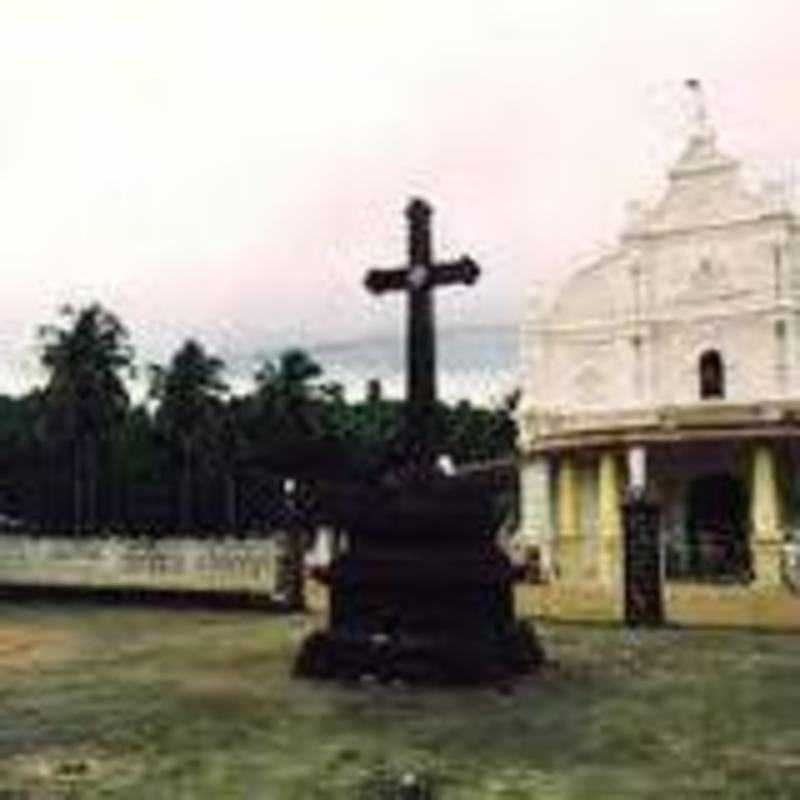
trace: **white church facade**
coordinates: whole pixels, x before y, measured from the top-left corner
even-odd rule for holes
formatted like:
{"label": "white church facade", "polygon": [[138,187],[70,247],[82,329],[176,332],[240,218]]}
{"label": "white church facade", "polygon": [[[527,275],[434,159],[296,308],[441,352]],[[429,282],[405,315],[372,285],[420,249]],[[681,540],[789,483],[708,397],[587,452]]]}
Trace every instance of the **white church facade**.
{"label": "white church facade", "polygon": [[521,541],[537,549],[545,581],[567,584],[617,585],[621,567],[621,504],[631,480],[629,463],[643,463],[641,479],[648,495],[658,503],[667,577],[791,589],[800,518],[800,224],[783,192],[751,192],[738,162],[721,151],[699,96],[694,123],[683,152],[669,172],[666,190],[653,207],[634,207],[615,247],[566,278],[556,295],[530,311],[522,327],[523,395],[519,414],[522,512]]}

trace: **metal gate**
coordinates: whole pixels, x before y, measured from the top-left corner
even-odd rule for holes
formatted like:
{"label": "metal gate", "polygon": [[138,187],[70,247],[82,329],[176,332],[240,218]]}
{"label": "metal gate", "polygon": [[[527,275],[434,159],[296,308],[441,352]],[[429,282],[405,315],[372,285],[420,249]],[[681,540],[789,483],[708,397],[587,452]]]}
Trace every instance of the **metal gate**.
{"label": "metal gate", "polygon": [[624,582],[625,622],[629,625],[659,625],[664,623],[664,610],[663,589],[664,577],[659,536],[659,507],[643,499],[630,499],[623,505],[625,545],[624,562]]}

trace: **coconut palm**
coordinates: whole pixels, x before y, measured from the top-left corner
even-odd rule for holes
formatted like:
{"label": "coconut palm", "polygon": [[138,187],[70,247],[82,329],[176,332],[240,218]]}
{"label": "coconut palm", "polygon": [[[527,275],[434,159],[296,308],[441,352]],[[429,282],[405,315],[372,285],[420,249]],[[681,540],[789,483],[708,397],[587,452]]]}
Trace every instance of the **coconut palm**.
{"label": "coconut palm", "polygon": [[184,531],[190,530],[193,523],[193,492],[194,474],[201,448],[205,445],[212,446],[217,421],[221,414],[228,387],[219,374],[225,369],[223,360],[206,353],[202,346],[190,338],[173,357],[168,367],[150,365],[150,396],[157,401],[156,423],[171,444],[177,449],[181,465],[181,475],[179,487],[179,523]]}
{"label": "coconut palm", "polygon": [[49,377],[44,392],[44,434],[49,443],[66,442],[72,451],[73,521],[76,534],[85,527],[94,528],[97,520],[97,483],[99,446],[123,420],[129,404],[128,392],[122,377],[126,372],[133,377],[133,349],[129,343],[129,334],[118,318],[99,304],[95,303],[80,310],[67,305],[59,311],[67,324],[41,326],[38,333],[41,349],[40,360]]}
{"label": "coconut palm", "polygon": [[271,428],[281,431],[284,435],[301,436],[311,434],[315,426],[313,420],[313,402],[317,397],[317,386],[310,381],[322,375],[322,368],[303,350],[295,348],[281,352],[276,362],[266,361],[255,375],[258,401],[263,416]]}
{"label": "coconut palm", "polygon": [[230,398],[222,408],[216,420],[214,450],[217,463],[223,475],[224,487],[224,519],[228,530],[235,531],[239,528],[238,509],[238,472],[239,462],[246,450],[247,441],[246,430],[246,418],[248,410],[247,400],[242,398]]}
{"label": "coconut palm", "polygon": [[0,518],[25,519],[27,525],[42,521],[47,495],[47,482],[42,480],[41,470],[42,458],[42,443],[37,434],[41,418],[42,399],[40,389],[35,389],[20,398],[0,394]]}
{"label": "coconut palm", "polygon": [[[255,375],[257,415],[261,424],[261,445],[272,450],[289,448],[297,451],[320,433],[319,410],[322,394],[318,385],[312,382],[322,374],[322,368],[302,349],[290,349],[281,353],[276,362],[267,361]],[[308,521],[299,510],[298,498],[307,487],[297,484],[290,475],[285,474],[283,484],[286,495],[286,518],[275,538],[276,560],[276,591],[289,608],[303,608],[303,556],[308,532]],[[287,454],[279,454],[278,462]]]}

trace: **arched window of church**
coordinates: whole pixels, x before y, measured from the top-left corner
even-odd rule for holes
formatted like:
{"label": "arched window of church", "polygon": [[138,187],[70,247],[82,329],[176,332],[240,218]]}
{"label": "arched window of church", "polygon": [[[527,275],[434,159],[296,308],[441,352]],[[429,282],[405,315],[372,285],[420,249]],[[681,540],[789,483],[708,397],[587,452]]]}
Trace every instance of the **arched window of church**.
{"label": "arched window of church", "polygon": [[715,350],[710,350],[703,353],[700,358],[699,365],[700,395],[701,399],[714,398],[723,398],[725,394],[724,377],[724,365],[719,352]]}

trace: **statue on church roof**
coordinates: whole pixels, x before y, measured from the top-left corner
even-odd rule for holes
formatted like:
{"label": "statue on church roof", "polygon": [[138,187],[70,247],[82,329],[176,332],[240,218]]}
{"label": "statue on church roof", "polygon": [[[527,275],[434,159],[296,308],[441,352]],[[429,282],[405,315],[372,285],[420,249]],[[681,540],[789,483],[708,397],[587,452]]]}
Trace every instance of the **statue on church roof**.
{"label": "statue on church roof", "polygon": [[704,92],[701,83],[698,79],[686,79],[685,86],[689,92],[690,104],[690,138],[694,140],[708,141],[714,139],[714,130],[709,120]]}

